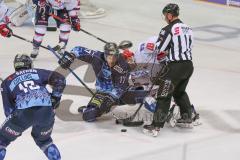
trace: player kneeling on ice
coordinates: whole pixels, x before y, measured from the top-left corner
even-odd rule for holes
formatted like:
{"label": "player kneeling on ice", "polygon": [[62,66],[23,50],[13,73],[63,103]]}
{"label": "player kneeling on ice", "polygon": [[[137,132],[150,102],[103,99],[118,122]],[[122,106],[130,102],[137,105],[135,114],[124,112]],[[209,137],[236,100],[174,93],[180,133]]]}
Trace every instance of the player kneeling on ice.
{"label": "player kneeling on ice", "polygon": [[145,91],[129,90],[129,85],[128,81],[131,69],[130,65],[128,63],[124,58],[124,57],[119,51],[119,47],[114,43],[107,43],[104,47],[104,52],[99,51],[91,50],[87,48],[79,46],[73,48],[71,52],[65,52],[63,56],[59,61],[60,66],[66,69],[71,65],[75,58],[91,64],[93,68],[96,78],[96,91],[97,91],[90,101],[86,107],[80,107],[79,111],[83,113],[83,120],[90,122],[91,121],[95,121],[97,117],[99,117],[104,113],[108,113],[113,105],[126,104],[133,104],[140,103],[144,98],[148,92]]}
{"label": "player kneeling on ice", "polygon": [[[2,82],[1,86],[2,90],[1,89],[2,98],[3,102],[4,112],[7,118],[0,128],[0,160],[4,159],[6,153],[6,149],[9,144],[17,138],[27,129],[32,126],[32,130],[31,134],[35,142],[48,158],[50,160],[60,160],[61,158],[60,153],[57,147],[53,142],[51,135],[54,123],[54,118],[55,114],[54,111],[59,105],[62,93],[64,89],[66,84],[65,79],[62,75],[56,72],[42,69],[36,69],[32,68],[32,61],[30,57],[26,55],[22,54],[17,54],[14,60],[14,64],[15,72],[9,76]],[[49,93],[45,85],[52,85],[52,93]]]}

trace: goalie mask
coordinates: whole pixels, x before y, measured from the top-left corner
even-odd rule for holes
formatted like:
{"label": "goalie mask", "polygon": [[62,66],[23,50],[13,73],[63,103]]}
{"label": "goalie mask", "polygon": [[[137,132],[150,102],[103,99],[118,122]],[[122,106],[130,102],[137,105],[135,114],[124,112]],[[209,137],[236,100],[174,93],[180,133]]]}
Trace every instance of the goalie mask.
{"label": "goalie mask", "polygon": [[117,44],[115,43],[109,42],[111,43],[107,43],[104,47],[104,57],[110,67],[113,67],[115,64],[118,58],[119,54],[119,50]]}
{"label": "goalie mask", "polygon": [[22,69],[28,69],[32,68],[32,61],[30,57],[28,55],[24,54],[17,54],[15,57],[14,61],[14,65],[15,71],[18,71]]}

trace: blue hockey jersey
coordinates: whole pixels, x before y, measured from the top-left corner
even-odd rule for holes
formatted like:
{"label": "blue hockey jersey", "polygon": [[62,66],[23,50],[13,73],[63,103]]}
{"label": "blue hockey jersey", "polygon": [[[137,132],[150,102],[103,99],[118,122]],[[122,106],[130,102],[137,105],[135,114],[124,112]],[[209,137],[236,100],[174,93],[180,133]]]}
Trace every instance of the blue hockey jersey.
{"label": "blue hockey jersey", "polygon": [[[36,106],[52,106],[51,99],[51,94],[54,96],[59,97],[61,96],[66,84],[65,77],[60,74],[56,72],[42,69],[29,69],[25,70],[21,70],[14,73],[9,76],[3,81],[1,85],[1,90],[4,110],[6,117],[10,114],[16,109],[24,109]],[[46,87],[47,83],[52,86],[52,93],[50,94]]]}
{"label": "blue hockey jersey", "polygon": [[71,52],[79,59],[92,65],[94,72],[96,76],[96,82],[95,87],[96,85],[96,90],[99,92],[109,93],[111,95],[115,98],[119,99],[127,90],[128,86],[129,86],[128,81],[131,69],[129,65],[121,55],[119,57],[117,60],[116,64],[111,69],[108,65],[104,57],[104,52],[97,51],[86,48],[84,47],[78,46],[74,48],[73,48]]}

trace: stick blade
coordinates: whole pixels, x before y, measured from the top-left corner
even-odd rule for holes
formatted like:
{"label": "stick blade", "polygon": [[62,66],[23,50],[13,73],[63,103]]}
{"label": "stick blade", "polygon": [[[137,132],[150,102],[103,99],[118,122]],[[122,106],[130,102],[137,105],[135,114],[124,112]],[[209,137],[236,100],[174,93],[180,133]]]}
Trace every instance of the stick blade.
{"label": "stick blade", "polygon": [[139,121],[123,121],[123,125],[129,127],[135,127],[142,126],[144,122],[143,121],[143,120]]}
{"label": "stick blade", "polygon": [[121,124],[128,127],[137,127],[143,125],[144,121],[142,120],[138,121],[134,121],[127,119],[116,119],[115,123],[116,121],[116,124]]}

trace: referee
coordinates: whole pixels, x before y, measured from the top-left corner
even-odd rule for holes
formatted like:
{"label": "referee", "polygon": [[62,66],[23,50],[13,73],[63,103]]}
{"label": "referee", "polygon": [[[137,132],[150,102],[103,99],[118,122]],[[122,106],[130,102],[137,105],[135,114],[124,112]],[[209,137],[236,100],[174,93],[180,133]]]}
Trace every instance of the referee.
{"label": "referee", "polygon": [[187,125],[191,128],[192,121],[191,117],[192,113],[191,104],[188,95],[185,91],[189,80],[193,72],[192,53],[192,44],[193,40],[192,29],[185,24],[178,18],[179,14],[179,6],[176,4],[169,3],[171,4],[166,5],[162,11],[163,14],[168,25],[161,30],[157,41],[161,43],[158,47],[159,54],[158,58],[162,58],[166,59],[169,70],[161,79],[163,79],[165,83],[169,83],[173,84],[174,88],[174,92],[168,92],[167,88],[158,90],[157,105],[156,110],[154,113],[153,120],[152,124],[148,125],[144,125],[144,132],[152,135],[153,136],[157,136],[161,128],[163,128],[170,106],[172,96],[176,103],[180,108],[181,119],[179,119],[177,123],[182,123]]}

